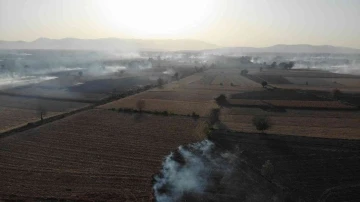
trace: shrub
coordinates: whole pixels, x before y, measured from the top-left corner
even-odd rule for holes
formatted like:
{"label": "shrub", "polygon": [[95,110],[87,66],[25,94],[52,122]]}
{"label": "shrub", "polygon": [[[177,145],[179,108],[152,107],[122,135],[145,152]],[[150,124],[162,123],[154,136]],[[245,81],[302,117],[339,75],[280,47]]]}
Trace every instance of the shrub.
{"label": "shrub", "polygon": [[216,99],[215,97],[215,100],[218,105],[223,105],[227,103],[227,99],[225,95],[223,94],[219,95]]}
{"label": "shrub", "polygon": [[339,99],[342,94],[342,92],[338,89],[333,89],[332,92],[332,97],[335,99]]}
{"label": "shrub", "polygon": [[231,82],[230,85],[233,86],[235,85]]}
{"label": "shrub", "polygon": [[142,111],[145,107],[145,100],[141,99],[142,100],[138,100],[136,104],[136,107],[141,113]]}
{"label": "shrub", "polygon": [[257,130],[264,132],[264,130],[265,130],[269,129],[271,125],[270,126],[270,122],[269,119],[265,116],[255,116],[252,120],[253,125],[255,126]]}
{"label": "shrub", "polygon": [[269,84],[265,81],[262,81],[261,84],[263,88]]}
{"label": "shrub", "polygon": [[221,86],[223,86],[223,83],[220,83]]}
{"label": "shrub", "polygon": [[270,160],[267,160],[262,166],[261,170],[261,174],[266,178],[270,180],[273,178],[274,172],[274,167]]}
{"label": "shrub", "polygon": [[195,119],[198,119],[200,116],[194,112],[193,112],[191,116]]}
{"label": "shrub", "polygon": [[161,88],[162,88],[164,84],[164,80],[162,78],[158,78],[157,83],[157,85]]}
{"label": "shrub", "polygon": [[243,70],[242,69],[240,74],[243,75],[247,75],[248,74],[248,70],[246,69]]}
{"label": "shrub", "polygon": [[219,118],[220,114],[220,109],[216,108],[214,109],[212,109],[209,116],[209,125],[213,125],[214,124],[220,120]]}

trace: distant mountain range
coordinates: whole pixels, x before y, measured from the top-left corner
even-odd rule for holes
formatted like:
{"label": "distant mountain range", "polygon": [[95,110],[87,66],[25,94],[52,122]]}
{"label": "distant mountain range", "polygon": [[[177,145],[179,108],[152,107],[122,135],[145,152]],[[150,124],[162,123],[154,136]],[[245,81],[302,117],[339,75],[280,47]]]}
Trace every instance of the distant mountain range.
{"label": "distant mountain range", "polygon": [[343,54],[360,54],[360,49],[349,48],[345,47],[339,47],[326,45],[322,45],[320,46],[303,44],[297,45],[284,45],[280,44],[282,45],[276,45],[268,47],[261,48],[245,47],[234,47],[222,48],[213,50],[209,50],[209,52],[211,52],[223,54],[230,54],[251,53],[320,53]]}
{"label": "distant mountain range", "polygon": [[220,48],[218,46],[201,41],[197,40],[152,40],[130,39],[109,38],[99,39],[82,39],[70,38],[58,39],[40,38],[36,40],[31,42],[17,41],[0,41],[0,49],[51,49],[74,50],[121,50],[126,51],[145,50],[169,51],[182,50],[200,50]]}
{"label": "distant mountain range", "polygon": [[134,51],[142,50],[143,51],[175,51],[188,50],[192,51],[199,50],[203,50],[208,53],[227,54],[256,53],[329,53],[360,54],[360,49],[349,48],[345,47],[338,47],[326,45],[320,46],[308,45],[304,44],[298,45],[276,45],[262,48],[246,47],[220,47],[216,45],[197,40],[188,40],[184,39],[174,40],[152,40],[130,39],[111,38],[95,39],[82,39],[70,38],[58,39],[40,38],[32,42],[18,41],[0,41],[0,49],[50,49],[73,50],[111,50]]}

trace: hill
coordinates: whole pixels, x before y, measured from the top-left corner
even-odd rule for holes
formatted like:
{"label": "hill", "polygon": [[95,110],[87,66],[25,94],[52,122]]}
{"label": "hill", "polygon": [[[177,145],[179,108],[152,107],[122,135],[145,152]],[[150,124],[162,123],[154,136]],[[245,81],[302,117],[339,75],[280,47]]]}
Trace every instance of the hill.
{"label": "hill", "polygon": [[184,50],[199,50],[219,48],[217,45],[212,44],[197,40],[189,40],[185,39],[173,40],[152,40],[130,39],[111,38],[93,39],[82,39],[70,38],[58,39],[40,38],[32,42],[18,41],[0,41],[0,49],[50,49],[73,50],[121,50],[125,51],[142,50],[161,50],[165,51]]}
{"label": "hill", "polygon": [[327,45],[320,45],[322,46],[304,44],[296,45],[288,45],[281,44],[277,45],[274,45],[274,46],[258,48],[250,47],[236,47],[222,48],[209,51],[211,52],[223,54],[229,54],[252,53],[309,53],[313,54],[315,53],[319,54],[320,53],[343,54],[360,54],[360,49],[349,48],[345,47],[339,47]]}

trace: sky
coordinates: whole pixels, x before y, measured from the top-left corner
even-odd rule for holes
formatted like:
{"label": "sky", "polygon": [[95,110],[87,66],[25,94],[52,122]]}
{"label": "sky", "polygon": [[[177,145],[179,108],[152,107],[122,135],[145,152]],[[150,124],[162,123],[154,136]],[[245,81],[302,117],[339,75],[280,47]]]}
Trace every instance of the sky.
{"label": "sky", "polygon": [[277,44],[303,44],[343,46],[355,48],[360,48],[360,0],[0,0],[0,40],[16,41],[20,40],[27,41],[32,41],[42,37],[57,39],[64,38],[76,38],[89,39],[115,37],[120,38],[155,39],[196,39],[222,46],[234,46],[265,47]]}

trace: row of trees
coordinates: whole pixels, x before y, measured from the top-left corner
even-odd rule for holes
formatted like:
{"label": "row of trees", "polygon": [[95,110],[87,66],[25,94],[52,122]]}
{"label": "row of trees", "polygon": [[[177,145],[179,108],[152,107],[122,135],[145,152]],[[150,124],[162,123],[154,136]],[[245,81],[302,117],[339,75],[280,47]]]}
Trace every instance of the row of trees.
{"label": "row of trees", "polygon": [[289,62],[282,62],[278,64],[276,63],[278,62],[274,62],[269,66],[267,67],[271,68],[269,69],[280,68],[284,69],[289,70],[293,68],[295,64],[295,63],[291,61]]}

